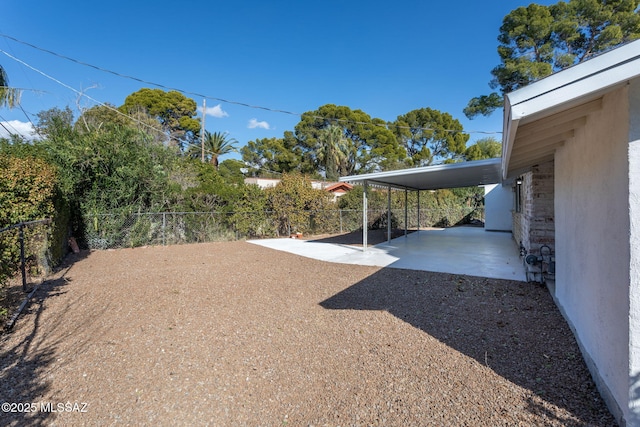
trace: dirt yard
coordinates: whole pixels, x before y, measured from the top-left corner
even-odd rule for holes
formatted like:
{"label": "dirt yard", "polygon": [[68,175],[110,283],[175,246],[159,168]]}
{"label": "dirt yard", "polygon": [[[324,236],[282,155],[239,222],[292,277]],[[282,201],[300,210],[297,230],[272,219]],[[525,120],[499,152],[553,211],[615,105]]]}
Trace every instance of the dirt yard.
{"label": "dirt yard", "polygon": [[413,271],[325,263],[240,242],[86,252],[69,258],[68,263],[38,290],[26,313],[19,318],[12,332],[0,336],[0,399],[3,409],[28,412],[0,412],[0,425],[39,425],[384,426],[541,426],[607,426],[616,425],[595,389],[572,335],[545,288],[533,284]]}

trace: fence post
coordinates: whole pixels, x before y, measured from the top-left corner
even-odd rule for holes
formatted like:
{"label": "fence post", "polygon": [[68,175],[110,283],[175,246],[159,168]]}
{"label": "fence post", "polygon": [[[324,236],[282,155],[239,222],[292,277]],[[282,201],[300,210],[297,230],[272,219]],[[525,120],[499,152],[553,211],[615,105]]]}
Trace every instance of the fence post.
{"label": "fence post", "polygon": [[20,253],[21,266],[22,282],[22,287],[24,292],[27,292],[26,273],[25,247],[24,246],[24,225],[22,222],[19,226],[19,231]]}
{"label": "fence post", "polygon": [[162,215],[162,242],[163,246],[166,246],[165,237],[166,219],[166,212],[163,212]]}
{"label": "fence post", "polygon": [[343,231],[343,224],[342,213],[342,209],[339,209],[339,214],[340,228],[340,232],[342,235]]}

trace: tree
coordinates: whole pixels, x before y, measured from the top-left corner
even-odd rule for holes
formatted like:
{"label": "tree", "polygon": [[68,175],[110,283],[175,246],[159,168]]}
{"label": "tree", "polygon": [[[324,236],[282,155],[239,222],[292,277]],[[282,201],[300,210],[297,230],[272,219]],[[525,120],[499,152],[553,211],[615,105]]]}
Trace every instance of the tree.
{"label": "tree", "polygon": [[502,146],[500,142],[493,137],[481,138],[474,144],[468,147],[465,152],[464,157],[466,161],[480,160],[485,159],[496,158],[501,156]]}
{"label": "tree", "polygon": [[296,173],[291,174],[283,174],[279,183],[274,187],[266,190],[269,201],[269,207],[277,221],[278,231],[283,234],[288,234],[288,231],[306,233],[312,230],[313,226],[313,218],[332,203],[330,194],[326,191],[313,189],[310,180],[306,176]]}
{"label": "tree", "polygon": [[218,170],[221,177],[230,183],[241,184],[244,182],[244,175],[243,171],[246,171],[245,165],[242,161],[235,159],[227,159],[220,163]]}
{"label": "tree", "polygon": [[32,157],[19,158],[0,153],[0,227],[14,224],[24,221],[30,221],[50,217],[54,214],[54,198],[56,187],[56,169],[40,158]]}
{"label": "tree", "polygon": [[322,129],[319,133],[318,138],[319,146],[318,159],[321,165],[324,167],[326,180],[337,181],[340,176],[346,175],[347,167],[346,163],[348,150],[347,141],[343,133],[343,128],[336,125],[332,125]]}
{"label": "tree", "polygon": [[127,115],[121,112],[114,106],[110,104],[105,104],[103,105],[97,105],[84,110],[74,125],[75,129],[82,133],[90,132],[94,130],[98,130],[110,124],[121,125],[132,125],[132,120]]}
{"label": "tree", "polygon": [[12,108],[19,103],[20,97],[20,91],[16,89],[9,87],[9,81],[8,77],[4,69],[0,64],[0,107],[7,107]]}
{"label": "tree", "polygon": [[637,11],[640,0],[571,0],[548,6],[532,4],[527,7],[519,7],[506,15],[500,28],[498,52],[502,63],[491,71],[493,78],[489,84],[492,89],[498,89],[500,93],[495,92],[489,95],[472,98],[464,110],[465,115],[470,119],[479,115],[489,116],[496,109],[502,106],[504,94],[525,86],[535,81],[615,47],[640,37],[640,16]]}
{"label": "tree", "polygon": [[268,193],[264,191],[257,185],[247,185],[241,184],[239,188],[241,192],[241,196],[235,204],[233,213],[231,213],[230,219],[236,230],[244,236],[251,237],[261,237],[267,235],[273,235],[274,224],[269,217]]}
{"label": "tree", "polygon": [[640,16],[638,12],[639,0],[571,0],[567,3],[563,2],[550,6],[551,11],[554,18],[553,36],[557,51],[554,64],[554,70],[562,69],[592,57],[627,42],[640,38]]}
{"label": "tree", "polygon": [[253,173],[259,176],[270,176],[273,172],[277,175],[300,170],[302,158],[302,152],[301,148],[297,146],[297,141],[292,132],[286,131],[283,138],[266,138],[249,141],[241,150],[242,159],[249,168],[251,168]]}
{"label": "tree", "polygon": [[[205,131],[204,140],[204,151],[205,157],[217,170],[219,166],[219,157],[236,151],[235,145],[238,141],[233,138],[230,138],[228,133],[224,132],[213,132]],[[195,158],[201,158],[202,152],[202,147],[194,144],[191,144],[188,150],[189,156]]]}
{"label": "tree", "polygon": [[342,129],[343,141],[340,156],[344,155],[344,164],[340,171],[339,175],[350,175],[393,167],[405,157],[405,151],[398,143],[392,132],[386,128],[385,122],[380,119],[373,119],[367,114],[360,110],[352,110],[348,107],[327,104],[314,111],[306,112],[302,115],[301,120],[295,127],[295,133],[297,144],[302,154],[302,170],[321,171],[326,171],[326,151],[324,147],[327,133],[324,129],[334,126]]}
{"label": "tree", "polygon": [[167,194],[170,169],[175,158],[175,150],[154,143],[152,137],[136,128],[107,121],[97,128],[89,127],[89,131],[82,125],[74,126],[72,112],[67,108],[63,110],[55,108],[38,113],[36,127],[44,139],[37,144],[43,147],[47,161],[57,167],[60,190],[74,208],[76,224],[81,223],[83,215],[119,211],[128,212],[138,210],[146,210],[164,205]]}
{"label": "tree", "polygon": [[175,146],[185,147],[187,143],[193,140],[200,128],[200,121],[197,117],[197,105],[195,101],[176,91],[165,92],[159,89],[144,88],[129,95],[120,109],[127,114],[134,114],[142,109],[147,115],[156,119],[161,125],[164,132],[168,135],[170,143]]}
{"label": "tree", "polygon": [[68,106],[63,109],[56,107],[36,113],[38,119],[35,125],[35,129],[42,137],[55,139],[68,138],[73,129],[73,122],[74,118],[71,110]]}
{"label": "tree", "polygon": [[464,154],[469,135],[462,132],[463,128],[460,122],[449,114],[428,108],[421,108],[400,116],[390,126],[406,151],[410,164],[416,166],[430,165],[436,160],[445,160]]}

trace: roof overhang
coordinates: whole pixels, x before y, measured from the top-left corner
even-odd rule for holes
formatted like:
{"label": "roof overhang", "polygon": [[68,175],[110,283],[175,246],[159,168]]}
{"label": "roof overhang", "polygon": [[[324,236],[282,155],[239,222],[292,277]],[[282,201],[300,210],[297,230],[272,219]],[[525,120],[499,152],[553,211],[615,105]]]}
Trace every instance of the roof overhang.
{"label": "roof overhang", "polygon": [[447,188],[454,188],[475,186],[489,184],[495,184],[500,182],[501,158],[438,165],[391,171],[341,177],[340,181],[355,184],[367,182],[373,184],[402,189],[421,190],[433,190]]}
{"label": "roof overhang", "polygon": [[505,96],[503,131],[502,179],[513,177],[534,165],[553,159],[556,149],[574,136],[576,130],[585,124],[588,115],[602,108],[602,98],[604,94],[640,75],[640,40],[630,43],[548,77]]}

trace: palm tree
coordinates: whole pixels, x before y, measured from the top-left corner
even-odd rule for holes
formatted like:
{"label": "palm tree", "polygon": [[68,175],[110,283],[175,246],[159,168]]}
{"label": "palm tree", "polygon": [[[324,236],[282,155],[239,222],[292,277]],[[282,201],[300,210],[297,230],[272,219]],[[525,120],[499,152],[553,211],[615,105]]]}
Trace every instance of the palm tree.
{"label": "palm tree", "polygon": [[3,67],[0,64],[0,107],[6,106],[12,108],[19,103],[20,93],[17,89],[10,88],[9,85],[8,77]]}
{"label": "palm tree", "polygon": [[[219,163],[218,158],[223,155],[236,151],[235,145],[238,141],[233,138],[229,138],[229,134],[226,132],[213,132],[205,131],[204,138],[204,145],[205,157],[208,158],[210,163],[214,165],[216,169],[218,169]],[[196,158],[200,158],[201,154],[201,147],[194,146],[192,145],[189,150],[189,156]]]}
{"label": "palm tree", "polygon": [[327,180],[334,181],[344,174],[346,169],[347,149],[347,142],[345,137],[343,128],[337,125],[332,125],[322,129],[319,134],[318,140],[319,144],[318,157],[320,162],[325,168],[325,176]]}

